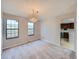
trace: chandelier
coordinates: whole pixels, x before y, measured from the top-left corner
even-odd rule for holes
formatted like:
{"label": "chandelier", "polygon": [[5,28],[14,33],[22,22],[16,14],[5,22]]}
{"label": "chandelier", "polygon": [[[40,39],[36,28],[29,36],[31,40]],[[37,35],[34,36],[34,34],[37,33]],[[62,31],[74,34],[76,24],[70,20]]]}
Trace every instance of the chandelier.
{"label": "chandelier", "polygon": [[30,22],[37,22],[38,20],[38,11],[37,11],[33,9],[32,8],[32,12],[33,12],[31,16],[30,17]]}

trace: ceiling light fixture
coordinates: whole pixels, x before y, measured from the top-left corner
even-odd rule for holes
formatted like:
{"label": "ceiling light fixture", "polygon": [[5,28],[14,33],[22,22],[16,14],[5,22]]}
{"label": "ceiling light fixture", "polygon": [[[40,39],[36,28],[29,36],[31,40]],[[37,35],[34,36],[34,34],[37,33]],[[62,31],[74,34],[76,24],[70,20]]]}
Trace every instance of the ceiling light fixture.
{"label": "ceiling light fixture", "polygon": [[33,12],[31,16],[30,17],[30,21],[33,22],[37,22],[38,20],[38,10],[36,10],[32,9],[32,13]]}

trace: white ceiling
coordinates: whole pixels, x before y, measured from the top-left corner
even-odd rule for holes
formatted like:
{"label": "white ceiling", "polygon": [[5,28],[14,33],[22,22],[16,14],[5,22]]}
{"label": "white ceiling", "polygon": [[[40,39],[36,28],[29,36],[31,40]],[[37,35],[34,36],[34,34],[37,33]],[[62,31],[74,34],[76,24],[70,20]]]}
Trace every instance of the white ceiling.
{"label": "white ceiling", "polygon": [[67,9],[69,11],[67,12],[72,12],[76,10],[76,0],[2,0],[2,13],[4,11],[5,12],[20,16],[25,17],[26,17],[32,13],[32,9],[36,9],[39,10],[39,14],[41,15],[48,14],[52,14],[52,16],[57,16],[61,14],[62,13],[66,13]]}

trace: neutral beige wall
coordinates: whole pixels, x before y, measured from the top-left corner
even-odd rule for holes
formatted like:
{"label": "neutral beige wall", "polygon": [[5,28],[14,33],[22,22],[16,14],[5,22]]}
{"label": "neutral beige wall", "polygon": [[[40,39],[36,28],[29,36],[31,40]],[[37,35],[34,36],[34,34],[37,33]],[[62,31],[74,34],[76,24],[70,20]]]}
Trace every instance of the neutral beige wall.
{"label": "neutral beige wall", "polygon": [[[9,39],[6,40],[6,36],[5,35],[6,31],[4,29],[3,32],[3,38],[2,36],[3,40],[2,38],[2,44],[3,46],[2,47],[3,49],[15,46],[21,44],[27,43],[27,42],[35,40],[40,39],[40,21],[36,22],[35,25],[35,35],[33,36],[29,36],[27,35],[27,31],[28,27],[27,29],[28,25],[29,24],[27,24],[29,20],[26,18],[25,18],[18,16],[13,15],[6,13],[2,13],[2,21],[4,19],[5,21],[8,17],[8,19],[14,19],[19,20],[19,38]],[[5,28],[5,27],[6,26],[2,27]],[[3,24],[5,24],[4,22]]]}

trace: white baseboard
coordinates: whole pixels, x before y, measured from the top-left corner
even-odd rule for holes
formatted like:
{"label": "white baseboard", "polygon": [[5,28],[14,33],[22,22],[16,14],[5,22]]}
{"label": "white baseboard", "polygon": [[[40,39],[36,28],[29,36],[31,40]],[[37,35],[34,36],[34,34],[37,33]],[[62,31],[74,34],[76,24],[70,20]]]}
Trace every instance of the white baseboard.
{"label": "white baseboard", "polygon": [[60,47],[60,44],[57,44],[53,42],[46,40],[42,40],[49,43]]}

